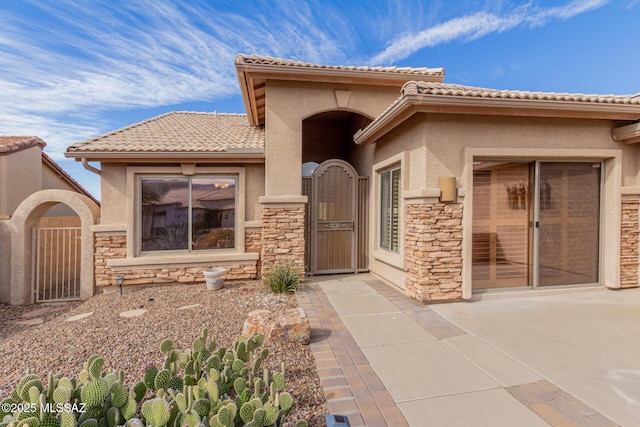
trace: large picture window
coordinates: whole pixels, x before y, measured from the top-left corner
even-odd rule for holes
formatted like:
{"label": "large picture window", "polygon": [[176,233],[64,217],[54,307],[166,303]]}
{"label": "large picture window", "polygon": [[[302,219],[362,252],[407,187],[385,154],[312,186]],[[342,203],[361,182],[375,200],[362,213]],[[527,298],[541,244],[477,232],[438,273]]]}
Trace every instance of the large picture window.
{"label": "large picture window", "polygon": [[237,176],[204,176],[200,177],[145,177],[140,179],[140,252],[175,251],[193,251],[235,248],[235,236],[237,192]]}
{"label": "large picture window", "polygon": [[399,252],[399,232],[400,210],[400,204],[399,197],[401,193],[401,172],[400,167],[386,171],[380,174],[380,247],[393,252]]}

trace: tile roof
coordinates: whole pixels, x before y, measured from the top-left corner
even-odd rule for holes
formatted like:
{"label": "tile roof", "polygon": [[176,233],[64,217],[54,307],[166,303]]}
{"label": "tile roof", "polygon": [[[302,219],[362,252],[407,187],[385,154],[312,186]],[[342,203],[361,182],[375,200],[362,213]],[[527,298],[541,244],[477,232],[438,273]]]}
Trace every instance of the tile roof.
{"label": "tile roof", "polygon": [[640,94],[630,95],[609,95],[523,91],[515,90],[501,90],[435,82],[409,81],[403,85],[400,96],[374,119],[369,125],[354,135],[354,141],[358,144],[369,142],[387,132],[385,126],[400,116],[400,112],[406,110],[411,105],[432,105],[437,112],[442,112],[442,106],[454,108],[467,107],[485,107],[491,104],[490,114],[511,114],[518,107],[547,111],[547,116],[560,117],[577,117],[580,113],[572,115],[569,113],[584,111],[585,117],[627,120],[636,120],[640,115]]}
{"label": "tile roof", "polygon": [[230,151],[248,149],[264,149],[265,135],[263,127],[249,125],[245,114],[231,114],[188,112],[170,112],[69,146],[67,150],[68,155],[103,152],[120,153],[222,153]]}
{"label": "tile roof", "polygon": [[13,152],[22,150],[39,144],[41,148],[45,148],[46,144],[43,140],[37,137],[33,136],[0,136],[0,155],[7,154]]}
{"label": "tile roof", "polygon": [[608,95],[586,94],[557,93],[553,92],[536,92],[512,90],[500,90],[483,88],[452,84],[410,81],[405,84],[401,90],[402,95],[436,95],[462,97],[504,99],[534,100],[551,101],[563,101],[612,104],[621,104],[640,105],[640,94],[632,95]]}
{"label": "tile roof", "polygon": [[385,67],[379,66],[348,66],[340,65],[336,66],[316,64],[279,58],[275,58],[268,56],[237,54],[235,61],[236,64],[253,64],[268,65],[283,66],[302,69],[308,69],[350,71],[359,71],[382,72],[392,74],[398,74],[420,76],[444,76],[444,68],[432,68],[424,67],[418,68],[390,66]]}

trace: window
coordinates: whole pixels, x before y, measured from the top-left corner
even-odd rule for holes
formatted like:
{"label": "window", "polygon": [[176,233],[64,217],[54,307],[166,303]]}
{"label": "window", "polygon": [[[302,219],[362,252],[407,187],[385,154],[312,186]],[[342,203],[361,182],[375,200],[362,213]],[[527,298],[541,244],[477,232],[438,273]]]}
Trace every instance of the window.
{"label": "window", "polygon": [[399,235],[400,207],[399,198],[401,191],[401,172],[400,167],[380,173],[380,247],[393,252],[399,252]]}
{"label": "window", "polygon": [[237,176],[228,176],[177,177],[146,177],[140,179],[140,252],[177,251],[193,251],[235,248],[235,234],[237,189]]}

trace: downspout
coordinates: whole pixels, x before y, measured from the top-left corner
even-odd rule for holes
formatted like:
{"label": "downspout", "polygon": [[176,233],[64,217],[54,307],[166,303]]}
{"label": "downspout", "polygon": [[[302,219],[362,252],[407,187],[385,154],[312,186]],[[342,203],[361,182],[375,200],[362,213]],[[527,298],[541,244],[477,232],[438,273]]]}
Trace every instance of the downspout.
{"label": "downspout", "polygon": [[89,164],[86,158],[82,156],[81,161],[81,162],[83,166],[85,169],[98,175],[101,175],[101,170],[100,170],[93,166]]}

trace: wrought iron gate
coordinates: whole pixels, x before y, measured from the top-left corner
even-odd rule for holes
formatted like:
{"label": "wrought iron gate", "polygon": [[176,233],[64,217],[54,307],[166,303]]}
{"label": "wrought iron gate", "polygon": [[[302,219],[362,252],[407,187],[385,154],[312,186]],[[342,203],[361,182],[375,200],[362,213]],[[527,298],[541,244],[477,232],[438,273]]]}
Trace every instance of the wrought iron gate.
{"label": "wrought iron gate", "polygon": [[308,273],[315,274],[348,273],[367,270],[367,234],[368,178],[358,176],[352,166],[341,160],[328,160],[316,168],[312,176],[303,178],[303,194],[308,196],[309,202],[307,206],[305,234],[306,241],[305,262]]}
{"label": "wrought iron gate", "polygon": [[72,300],[80,299],[81,235],[81,227],[39,227],[32,230],[32,288],[36,302]]}

